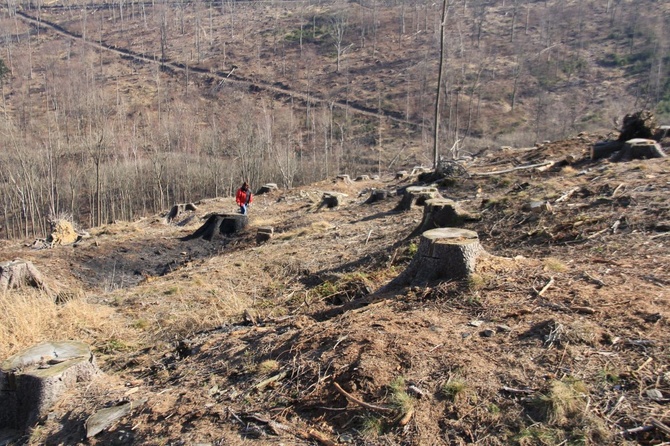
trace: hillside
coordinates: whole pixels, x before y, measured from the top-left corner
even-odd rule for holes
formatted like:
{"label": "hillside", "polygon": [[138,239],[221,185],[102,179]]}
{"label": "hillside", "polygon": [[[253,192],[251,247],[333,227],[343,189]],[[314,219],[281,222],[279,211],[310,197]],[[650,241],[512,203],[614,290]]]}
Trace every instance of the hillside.
{"label": "hillside", "polygon": [[[588,160],[589,147],[601,137],[586,134],[533,148],[496,150],[466,162],[469,177],[456,177],[440,183],[439,191],[482,219],[465,226],[477,232],[487,253],[467,282],[439,282],[406,288],[380,289],[407,267],[419,240],[406,238],[421,221],[421,207],[405,212],[393,211],[400,197],[365,205],[371,188],[399,189],[417,182],[389,177],[347,184],[330,180],[258,196],[251,210],[251,226],[240,235],[211,241],[179,239],[197,229],[208,212],[233,211],[232,198],[218,198],[199,201],[195,218],[180,225],[166,225],[159,216],[91,228],[92,238],[73,246],[36,251],[18,242],[1,242],[3,257],[30,259],[69,301],[58,306],[29,291],[3,295],[2,353],[6,356],[43,339],[77,338],[92,344],[106,376],[63,397],[48,416],[17,444],[140,444],[144,445],[221,444],[493,445],[626,444],[660,444],[669,441],[667,404],[670,388],[668,377],[668,229],[670,225],[668,158],[620,163]],[[96,436],[85,441],[84,421],[95,411],[129,399],[137,403],[132,413]],[[324,190],[346,193],[347,199],[336,209],[317,209]],[[565,159],[548,170],[530,169],[484,176],[476,174]],[[273,226],[276,234],[268,243],[256,245],[255,230],[261,226]],[[531,201],[549,202],[551,209],[536,213],[527,209]],[[33,323],[20,324],[30,314]]]}
{"label": "hillside", "polygon": [[[343,172],[355,176],[432,163],[442,11],[440,2],[243,2],[7,2],[0,5],[4,63],[9,71],[2,81],[2,162],[9,168],[0,172],[4,238],[44,236],[49,214],[69,213],[85,227],[150,215],[182,202],[230,194],[243,177],[256,186],[271,181],[287,187],[317,182]],[[649,0],[596,1],[592,0],[502,1],[447,1],[444,42],[444,68],[438,137],[440,155],[448,157],[477,154],[504,146],[523,147],[547,140],[558,140],[583,131],[599,132],[619,126],[613,121],[640,108],[654,109],[662,121],[668,117],[668,32],[663,20],[670,12],[668,3]]]}

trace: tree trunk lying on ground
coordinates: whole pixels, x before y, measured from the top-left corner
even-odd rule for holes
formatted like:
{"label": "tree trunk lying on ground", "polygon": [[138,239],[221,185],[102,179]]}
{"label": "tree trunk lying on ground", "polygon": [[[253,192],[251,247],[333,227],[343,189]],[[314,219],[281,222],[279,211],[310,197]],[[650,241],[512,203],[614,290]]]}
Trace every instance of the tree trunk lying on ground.
{"label": "tree trunk lying on ground", "polygon": [[72,389],[79,383],[90,381],[95,376],[101,373],[95,363],[95,359],[89,347],[84,343],[71,341],[40,344],[10,358],[0,364],[0,428],[22,429],[31,426],[53,406],[65,391]]}
{"label": "tree trunk lying on ground", "polygon": [[248,216],[244,214],[211,214],[203,225],[192,234],[183,238],[183,240],[189,240],[197,238],[201,238],[210,241],[216,237],[224,235],[230,235],[238,232],[245,228],[248,224]]}
{"label": "tree trunk lying on ground", "polygon": [[477,232],[458,228],[440,228],[427,231],[422,234],[417,252],[405,271],[382,289],[386,290],[395,287],[410,285],[424,286],[429,282],[435,280],[456,280],[465,278],[472,274],[475,270],[477,258],[486,251],[480,245]]}
{"label": "tree trunk lying on ground", "polygon": [[17,260],[0,263],[0,291],[4,292],[10,289],[20,288],[27,285],[43,290],[48,294],[52,294],[43,279],[41,274],[31,262],[18,259]]}
{"label": "tree trunk lying on ground", "polygon": [[453,200],[441,198],[428,199],[425,204],[423,218],[421,223],[407,238],[412,238],[432,229],[438,228],[457,227],[461,227],[465,222],[472,221],[477,221],[481,219],[479,215],[472,214],[464,210]]}

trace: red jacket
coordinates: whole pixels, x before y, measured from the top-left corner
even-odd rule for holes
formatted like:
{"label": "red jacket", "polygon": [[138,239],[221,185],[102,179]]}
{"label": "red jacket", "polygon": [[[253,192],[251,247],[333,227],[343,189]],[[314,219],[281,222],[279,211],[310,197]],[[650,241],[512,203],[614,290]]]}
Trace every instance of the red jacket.
{"label": "red jacket", "polygon": [[244,191],[241,187],[237,192],[236,197],[236,201],[239,206],[241,206],[247,204],[251,204],[253,197],[250,190]]}

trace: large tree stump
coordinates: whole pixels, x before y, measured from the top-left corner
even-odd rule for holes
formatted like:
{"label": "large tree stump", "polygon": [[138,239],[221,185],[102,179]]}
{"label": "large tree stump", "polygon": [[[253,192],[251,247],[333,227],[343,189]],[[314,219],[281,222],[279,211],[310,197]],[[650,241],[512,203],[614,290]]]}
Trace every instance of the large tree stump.
{"label": "large tree stump", "polygon": [[426,201],[435,198],[442,198],[436,187],[416,186],[411,186],[406,188],[401,200],[395,210],[404,211],[408,211],[414,206],[421,206],[425,205]]}
{"label": "large tree stump", "polygon": [[322,200],[317,209],[318,211],[324,207],[329,208],[327,209],[332,209],[337,207],[343,203],[344,199],[347,195],[345,194],[334,192],[325,192],[322,196]]}
{"label": "large tree stump", "polygon": [[260,187],[256,193],[258,195],[266,194],[271,192],[274,191],[278,190],[278,188],[277,184],[273,183],[267,183]]}
{"label": "large tree stump", "polygon": [[423,218],[421,223],[407,238],[412,238],[432,229],[438,228],[457,227],[461,227],[467,222],[481,220],[480,216],[463,210],[455,201],[443,198],[430,199],[425,202]]}
{"label": "large tree stump", "polygon": [[224,235],[230,235],[238,232],[245,228],[248,224],[248,216],[244,214],[225,213],[225,214],[211,214],[204,224],[192,234],[183,238],[183,240],[189,240],[197,238],[201,238],[210,241],[217,237]]}
{"label": "large tree stump", "polygon": [[439,228],[427,231],[422,234],[417,252],[405,271],[383,288],[385,290],[396,286],[414,285],[423,286],[434,280],[454,280],[463,279],[472,274],[475,270],[477,258],[485,252],[480,243],[476,232],[459,228]]}
{"label": "large tree stump", "polygon": [[40,344],[10,358],[0,364],[0,427],[23,429],[33,424],[50,409],[66,390],[74,388],[79,383],[89,381],[100,372],[90,349],[85,343],[70,341]]}
{"label": "large tree stump", "polygon": [[336,176],[336,181],[341,181],[348,184],[348,183],[352,183],[352,181],[349,175],[347,174],[341,174]]}
{"label": "large tree stump", "polygon": [[633,159],[641,159],[662,158],[667,156],[659,144],[653,140],[637,138],[627,141],[619,152],[615,154],[609,159],[614,162],[623,161],[629,161]]}
{"label": "large tree stump", "polygon": [[256,240],[257,244],[260,244],[268,241],[272,238],[274,231],[275,230],[271,227],[260,227],[257,229]]}
{"label": "large tree stump", "polygon": [[44,291],[48,294],[51,294],[49,289],[39,272],[32,262],[16,259],[17,260],[0,263],[0,291],[4,292],[10,289],[20,288],[24,286],[30,286],[35,287]]}
{"label": "large tree stump", "polygon": [[370,193],[370,195],[366,201],[363,203],[367,204],[371,204],[374,203],[378,201],[382,201],[388,198],[390,194],[389,195],[389,191],[382,189],[373,189]]}
{"label": "large tree stump", "polygon": [[177,204],[172,207],[170,212],[165,216],[167,223],[171,222],[178,217],[183,213],[189,211],[196,211],[197,207],[192,203],[185,203],[183,204]]}

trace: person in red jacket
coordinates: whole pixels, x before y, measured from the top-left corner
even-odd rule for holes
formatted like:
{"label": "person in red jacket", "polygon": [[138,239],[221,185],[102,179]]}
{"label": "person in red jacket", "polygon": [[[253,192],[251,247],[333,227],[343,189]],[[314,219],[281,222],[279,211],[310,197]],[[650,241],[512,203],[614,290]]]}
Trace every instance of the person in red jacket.
{"label": "person in red jacket", "polygon": [[240,214],[247,214],[248,207],[252,202],[253,197],[247,182],[244,182],[242,186],[237,190],[236,197],[236,201],[240,208]]}

